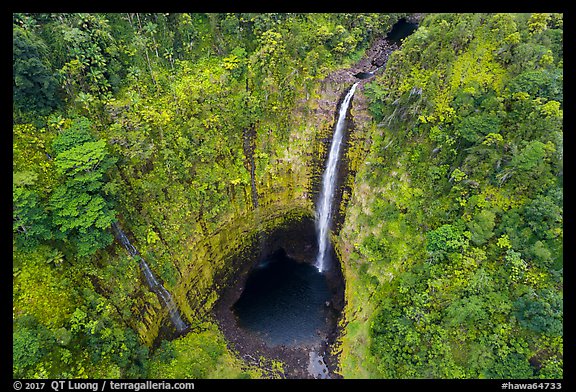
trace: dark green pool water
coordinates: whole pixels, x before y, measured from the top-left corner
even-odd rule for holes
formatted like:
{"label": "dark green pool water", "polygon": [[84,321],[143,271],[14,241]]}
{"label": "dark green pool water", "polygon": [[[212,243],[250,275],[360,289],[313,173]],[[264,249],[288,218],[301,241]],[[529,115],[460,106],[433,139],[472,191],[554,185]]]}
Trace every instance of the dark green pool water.
{"label": "dark green pool water", "polygon": [[299,263],[287,256],[284,251],[280,250],[258,264],[249,277],[242,295],[233,307],[239,327],[250,331],[257,335],[269,345],[274,346],[281,345],[292,346],[306,344],[312,344],[321,340],[328,327],[327,323],[328,309],[327,303],[330,299],[330,292],[324,275],[318,272],[317,268],[311,264]]}

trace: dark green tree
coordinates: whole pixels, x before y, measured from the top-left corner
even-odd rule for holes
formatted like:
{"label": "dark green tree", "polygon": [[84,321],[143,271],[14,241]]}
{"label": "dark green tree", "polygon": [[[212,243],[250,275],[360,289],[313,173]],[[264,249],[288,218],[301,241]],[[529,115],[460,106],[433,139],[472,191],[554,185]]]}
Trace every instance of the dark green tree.
{"label": "dark green tree", "polygon": [[80,119],[54,140],[53,147],[56,153],[55,162],[57,172],[62,180],[62,184],[56,188],[50,198],[50,205],[53,223],[58,229],[57,237],[66,241],[70,241],[75,245],[80,256],[89,255],[112,242],[113,237],[107,230],[115,219],[115,214],[110,202],[104,197],[102,189],[106,182],[105,174],[117,160],[110,156],[104,140],[93,141],[86,132],[86,119]]}
{"label": "dark green tree", "polygon": [[47,328],[40,324],[32,316],[23,316],[15,320],[14,325],[13,345],[12,346],[14,375],[15,378],[34,378],[38,364],[49,354],[54,347],[56,342],[52,334]]}
{"label": "dark green tree", "polygon": [[37,177],[36,173],[32,172],[17,172],[13,174],[13,232],[16,234],[15,239],[18,245],[28,249],[31,249],[41,241],[51,237],[51,226],[42,202],[40,197],[33,187]]}
{"label": "dark green tree", "polygon": [[58,105],[57,88],[57,82],[53,74],[42,53],[47,50],[45,44],[33,32],[27,31],[20,27],[13,25],[13,92],[14,106],[19,110],[27,112],[30,111],[36,111],[46,114]]}
{"label": "dark green tree", "polygon": [[459,252],[463,249],[467,248],[469,241],[460,228],[455,225],[445,224],[431,231],[426,234],[426,249],[429,253],[432,260],[440,261],[447,257],[448,253]]}
{"label": "dark green tree", "polygon": [[515,315],[521,326],[538,333],[544,333],[548,335],[559,336],[563,334],[563,300],[560,294],[549,289],[538,290],[538,291],[526,294],[518,299],[514,304],[515,310]]}
{"label": "dark green tree", "polygon": [[561,226],[563,218],[562,199],[562,192],[550,192],[552,195],[539,195],[530,203],[526,206],[524,210],[527,222],[530,227],[539,238],[548,239],[554,238],[559,234],[553,229],[559,229]]}

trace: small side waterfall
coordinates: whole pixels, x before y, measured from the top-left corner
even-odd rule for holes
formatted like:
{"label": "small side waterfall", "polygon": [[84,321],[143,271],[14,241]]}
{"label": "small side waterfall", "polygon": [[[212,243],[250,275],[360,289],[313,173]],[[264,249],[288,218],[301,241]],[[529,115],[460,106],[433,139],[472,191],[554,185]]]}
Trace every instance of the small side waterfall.
{"label": "small side waterfall", "polygon": [[164,307],[168,309],[171,320],[179,333],[183,332],[187,327],[186,323],[183,321],[170,293],[165,289],[163,285],[158,282],[146,262],[140,255],[136,248],[132,245],[125,234],[117,223],[113,223],[112,226],[116,234],[117,239],[121,242],[131,256],[139,260],[139,265],[146,279],[148,285],[151,290],[156,293]]}
{"label": "small side waterfall", "polygon": [[340,107],[337,121],[333,137],[326,167],[322,180],[322,188],[318,202],[316,212],[316,227],[319,244],[318,254],[315,265],[321,273],[328,268],[327,257],[327,252],[329,245],[329,232],[332,221],[332,203],[337,181],[337,169],[343,136],[344,132],[345,120],[349,105],[359,82],[355,82],[346,95]]}

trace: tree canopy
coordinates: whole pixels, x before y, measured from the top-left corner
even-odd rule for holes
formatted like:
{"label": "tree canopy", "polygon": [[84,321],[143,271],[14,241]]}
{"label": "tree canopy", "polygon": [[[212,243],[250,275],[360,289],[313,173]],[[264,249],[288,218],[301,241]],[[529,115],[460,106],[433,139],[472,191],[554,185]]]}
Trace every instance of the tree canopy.
{"label": "tree canopy", "polygon": [[[229,234],[222,227],[243,227],[247,216],[259,217],[263,210],[279,212],[290,203],[312,210],[327,137],[340,90],[338,75],[364,59],[370,48],[402,18],[418,19],[418,28],[391,54],[385,67],[357,90],[350,117],[355,126],[346,158],[356,166],[346,184],[345,222],[334,237],[346,281],[346,303],[337,344],[338,373],[348,378],[563,378],[563,14],[546,13],[431,13],[422,15],[366,13],[146,13],[13,13],[13,374],[15,378],[281,377],[281,365],[261,358],[247,362],[231,349],[210,313],[218,297],[222,267],[214,258],[229,245],[212,242]],[[193,327],[187,335],[168,341],[160,301],[146,286],[137,263],[116,243],[110,226],[118,220],[167,290],[173,293]]]}

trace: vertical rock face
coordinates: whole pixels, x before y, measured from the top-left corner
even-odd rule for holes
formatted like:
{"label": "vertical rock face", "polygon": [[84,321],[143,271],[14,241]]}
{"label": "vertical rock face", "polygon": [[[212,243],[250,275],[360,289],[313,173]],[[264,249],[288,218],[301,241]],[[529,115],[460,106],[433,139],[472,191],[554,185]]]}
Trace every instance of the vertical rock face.
{"label": "vertical rock face", "polygon": [[316,262],[316,266],[321,273],[330,267],[330,262],[326,255],[330,242],[330,230],[332,226],[333,209],[338,209],[333,202],[339,180],[338,170],[343,141],[348,129],[348,123],[346,119],[349,107],[359,82],[355,82],[345,96],[338,110],[338,118],[334,127],[334,132],[328,157],[326,163],[322,180],[322,189],[316,207],[316,226],[318,234],[319,250]]}
{"label": "vertical rock face", "polygon": [[243,131],[243,150],[245,158],[244,164],[246,168],[250,173],[250,182],[251,188],[252,202],[253,208],[258,208],[258,194],[256,185],[255,172],[256,169],[255,164],[254,156],[255,144],[256,130],[254,129],[254,125],[252,125]]}
{"label": "vertical rock face", "polygon": [[[323,305],[327,322],[316,330],[317,339],[296,342],[292,344],[281,344],[271,345],[260,335],[238,326],[237,315],[231,310],[240,299],[253,272],[261,272],[262,261],[279,251],[298,263],[313,263],[317,252],[317,245],[313,214],[301,210],[302,215],[293,210],[293,213],[282,215],[282,220],[271,225],[269,230],[259,231],[252,239],[252,243],[246,245],[243,251],[234,254],[227,264],[236,266],[234,272],[229,268],[223,269],[226,273],[217,280],[223,285],[220,297],[212,310],[220,327],[231,346],[242,358],[257,358],[262,357],[284,362],[284,375],[288,378],[318,378],[318,371],[327,377],[332,374],[335,368],[332,363],[328,364],[330,346],[335,340],[337,323],[344,304],[344,283],[339,268],[334,268],[325,274],[329,300]],[[324,357],[322,368],[315,363],[313,368],[307,367],[310,354],[314,354],[317,359]],[[314,268],[310,267],[316,273]]]}
{"label": "vertical rock face", "polygon": [[[260,241],[260,233],[272,231],[286,222],[306,216],[313,217],[339,105],[344,93],[354,82],[359,82],[352,106],[347,117],[348,126],[344,140],[334,201],[335,207],[334,230],[337,234],[342,223],[346,204],[351,197],[354,174],[369,148],[368,133],[369,116],[366,110],[366,100],[362,92],[364,84],[371,79],[359,80],[353,76],[359,72],[383,72],[374,66],[374,59],[387,59],[392,47],[383,40],[377,40],[372,48],[368,49],[364,58],[351,68],[338,70],[329,74],[295,104],[287,138],[284,142],[274,145],[267,166],[260,164],[263,151],[269,151],[271,144],[276,142],[262,123],[243,131],[243,148],[245,168],[250,174],[250,183],[245,199],[250,200],[248,209],[244,201],[232,200],[235,212],[229,216],[214,230],[203,230],[202,235],[183,240],[185,251],[178,251],[179,257],[174,260],[174,267],[179,273],[179,279],[170,290],[184,318],[190,322],[192,331],[212,309],[224,287],[234,283],[237,277],[246,266],[232,259],[245,253],[252,243]],[[160,324],[168,322],[166,312],[149,305],[146,311],[146,323],[140,323],[137,328],[144,341],[150,342],[156,338],[160,330]]]}

